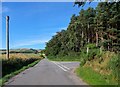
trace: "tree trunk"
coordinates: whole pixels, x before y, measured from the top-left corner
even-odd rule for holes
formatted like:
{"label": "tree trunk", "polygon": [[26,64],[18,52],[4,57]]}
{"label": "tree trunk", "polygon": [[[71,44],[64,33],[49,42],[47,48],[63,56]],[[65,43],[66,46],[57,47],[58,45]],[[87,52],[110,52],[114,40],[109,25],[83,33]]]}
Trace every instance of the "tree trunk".
{"label": "tree trunk", "polygon": [[102,44],[100,48],[100,53],[101,55],[103,48],[104,50],[103,44],[104,40],[102,36],[102,32],[101,34],[101,38]]}
{"label": "tree trunk", "polygon": [[96,31],[96,47],[98,47],[98,33]]}
{"label": "tree trunk", "polygon": [[108,41],[108,52],[110,49],[110,43]]}
{"label": "tree trunk", "polygon": [[89,52],[89,47],[87,47],[87,56]]}
{"label": "tree trunk", "polygon": [[83,46],[84,43],[84,38],[83,40],[84,36],[83,31],[82,32],[82,48],[84,45]]}
{"label": "tree trunk", "polygon": [[[87,30],[87,35],[88,41],[87,39],[88,43],[87,41],[88,45],[90,40],[89,37],[89,31],[88,33],[89,30]],[[87,55],[89,52],[89,47],[87,47]],[[89,29],[89,23],[88,25],[88,29]]]}
{"label": "tree trunk", "polygon": [[[87,47],[87,55],[89,52],[89,47]],[[89,37],[88,39],[88,45],[89,43]]]}
{"label": "tree trunk", "polygon": [[101,45],[100,50],[100,54],[102,54],[103,45],[102,47]]}

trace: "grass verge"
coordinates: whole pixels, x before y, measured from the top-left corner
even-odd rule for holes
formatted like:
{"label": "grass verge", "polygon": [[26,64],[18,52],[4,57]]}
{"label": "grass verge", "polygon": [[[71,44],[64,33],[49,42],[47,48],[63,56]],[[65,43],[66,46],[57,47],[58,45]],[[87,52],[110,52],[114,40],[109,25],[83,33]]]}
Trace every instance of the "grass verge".
{"label": "grass verge", "polygon": [[74,57],[70,56],[65,56],[61,57],[49,56],[48,59],[52,61],[64,61],[69,62],[74,61],[79,62],[80,61],[80,57],[78,55],[77,57],[75,56],[76,57],[72,56]]}
{"label": "grass verge", "polygon": [[118,84],[119,83],[112,81],[111,76],[102,75],[98,73],[93,70],[91,69],[93,68],[87,67],[80,67],[76,69],[76,72],[79,77],[83,79],[83,81],[84,81],[93,87],[118,87],[117,83]]}
{"label": "grass verge", "polygon": [[26,66],[25,66],[22,68],[16,71],[4,76],[1,80],[0,78],[0,86],[3,86],[5,82],[6,82],[12,77],[18,74],[26,69],[30,68],[31,67],[32,67],[37,64],[40,60],[36,60],[36,61]]}

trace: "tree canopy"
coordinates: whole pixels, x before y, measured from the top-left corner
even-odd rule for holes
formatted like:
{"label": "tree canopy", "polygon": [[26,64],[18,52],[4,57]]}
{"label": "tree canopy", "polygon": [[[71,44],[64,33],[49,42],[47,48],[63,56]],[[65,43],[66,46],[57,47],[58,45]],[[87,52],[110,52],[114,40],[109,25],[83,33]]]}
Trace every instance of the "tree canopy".
{"label": "tree canopy", "polygon": [[102,2],[98,4],[98,5],[95,9],[90,7],[86,10],[82,9],[78,15],[73,14],[73,15],[71,18],[71,20],[67,29],[68,30],[63,30],[59,32],[54,36],[52,38],[46,45],[46,55],[55,55],[53,56],[60,55],[69,55],[70,53],[74,53],[81,52],[83,48],[85,48],[86,45],[91,44],[95,44],[97,48],[101,48],[103,50],[107,50],[116,52],[120,51],[120,30],[119,26],[120,22],[120,2],[109,2],[111,3],[106,2]]}

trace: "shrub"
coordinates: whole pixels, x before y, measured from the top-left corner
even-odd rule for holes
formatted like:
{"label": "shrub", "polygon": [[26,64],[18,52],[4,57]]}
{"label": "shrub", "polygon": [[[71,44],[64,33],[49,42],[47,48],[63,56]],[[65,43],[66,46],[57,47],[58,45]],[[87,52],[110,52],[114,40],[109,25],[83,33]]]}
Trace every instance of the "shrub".
{"label": "shrub", "polygon": [[85,51],[82,51],[80,54],[80,66],[83,66],[86,62],[88,60],[88,56]]}
{"label": "shrub", "polygon": [[87,44],[86,47],[90,47],[88,48],[92,49],[96,48],[96,45],[94,44]]}
{"label": "shrub", "polygon": [[98,59],[99,58],[103,55],[101,54],[100,53],[100,49],[96,48],[92,49],[90,49],[88,54],[89,60],[95,59],[94,58],[96,55]]}
{"label": "shrub", "polygon": [[40,57],[45,58],[46,57],[44,53],[40,53]]}
{"label": "shrub", "polygon": [[[96,55],[97,57],[96,58],[99,58],[103,55],[101,54],[100,53],[100,49],[95,46],[95,44],[89,44],[85,46],[85,49],[81,51],[80,55],[81,59],[81,64],[79,65],[83,66],[86,62],[86,61],[90,61],[94,59]],[[89,47],[89,51],[87,55],[86,48]]]}
{"label": "shrub", "polygon": [[86,63],[86,60],[85,59],[81,59],[80,65],[81,67],[85,65],[84,64]]}
{"label": "shrub", "polygon": [[111,69],[113,74],[117,81],[120,77],[118,73],[120,72],[120,63],[119,65],[120,61],[119,57],[120,59],[120,54],[114,54],[110,61],[108,65],[109,69]]}
{"label": "shrub", "polygon": [[10,74],[10,73],[22,68],[24,66],[26,66],[31,63],[39,59],[35,58],[37,59],[33,58],[26,59],[16,58],[12,58],[8,60],[6,59],[2,59],[2,77],[8,74]]}

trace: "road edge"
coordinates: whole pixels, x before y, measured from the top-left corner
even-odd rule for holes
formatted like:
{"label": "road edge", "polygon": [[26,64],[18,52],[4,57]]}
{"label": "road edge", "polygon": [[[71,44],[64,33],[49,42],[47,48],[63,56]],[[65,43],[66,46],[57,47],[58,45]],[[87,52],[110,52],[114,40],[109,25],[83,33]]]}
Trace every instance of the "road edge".
{"label": "road edge", "polygon": [[29,64],[26,66],[25,66],[22,68],[12,73],[7,75],[1,79],[0,79],[2,82],[1,84],[0,82],[0,86],[2,87],[7,84],[8,81],[15,76],[24,71],[34,66],[40,62],[42,60],[37,60],[33,62],[34,63]]}

